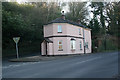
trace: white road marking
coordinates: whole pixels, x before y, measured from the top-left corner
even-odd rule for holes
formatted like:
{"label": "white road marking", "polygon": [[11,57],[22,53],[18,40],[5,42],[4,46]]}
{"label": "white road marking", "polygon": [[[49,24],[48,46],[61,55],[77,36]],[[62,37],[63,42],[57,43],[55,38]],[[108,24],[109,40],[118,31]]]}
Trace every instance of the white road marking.
{"label": "white road marking", "polygon": [[11,68],[16,67],[17,67],[25,65],[33,64],[40,63],[38,62],[31,62],[29,63],[24,63],[15,65],[11,65],[2,67],[4,69],[13,67]]}
{"label": "white road marking", "polygon": [[103,58],[100,56],[95,58],[94,58],[83,61],[75,63],[76,64],[84,63],[85,62],[92,61],[96,59]]}

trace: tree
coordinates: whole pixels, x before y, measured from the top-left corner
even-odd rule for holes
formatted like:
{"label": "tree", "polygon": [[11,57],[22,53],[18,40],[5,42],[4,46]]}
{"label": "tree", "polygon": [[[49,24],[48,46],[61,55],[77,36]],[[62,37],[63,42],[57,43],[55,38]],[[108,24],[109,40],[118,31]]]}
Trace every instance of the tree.
{"label": "tree", "polygon": [[107,19],[108,24],[109,22],[108,27],[108,33],[114,36],[119,37],[120,37],[119,29],[120,25],[119,21],[120,23],[120,8],[119,10],[120,6],[120,2],[110,2],[112,3],[108,3],[107,7],[106,5]]}
{"label": "tree", "polygon": [[83,24],[86,24],[87,19],[86,16],[88,15],[88,11],[86,5],[88,3],[78,2],[70,2],[68,3],[69,5],[69,11],[66,15],[68,19],[73,21],[75,22],[79,19],[81,20],[79,21]]}
{"label": "tree", "polygon": [[106,32],[105,17],[104,12],[105,14],[104,10],[106,9],[104,9],[106,4],[105,2],[98,2],[100,3],[96,2],[92,2],[90,6],[91,6],[92,9],[93,7],[93,11],[92,11],[94,16],[98,17],[99,25],[100,23],[101,30],[100,34],[103,34],[103,36]]}
{"label": "tree", "polygon": [[[9,48],[13,48],[12,43],[13,45],[13,41],[12,38],[16,36],[20,36],[21,38],[21,45],[24,45],[23,48],[24,47],[33,43],[37,42],[39,43],[35,46],[40,45],[40,44],[43,40],[44,39],[43,36],[43,25],[56,18],[60,16],[61,12],[60,6],[56,3],[39,2],[35,3],[28,2],[27,4],[27,2],[23,4],[19,4],[15,2],[3,2],[2,5],[2,22],[3,38],[3,49]],[[23,44],[27,44],[25,45]],[[33,46],[32,44],[31,46]]]}

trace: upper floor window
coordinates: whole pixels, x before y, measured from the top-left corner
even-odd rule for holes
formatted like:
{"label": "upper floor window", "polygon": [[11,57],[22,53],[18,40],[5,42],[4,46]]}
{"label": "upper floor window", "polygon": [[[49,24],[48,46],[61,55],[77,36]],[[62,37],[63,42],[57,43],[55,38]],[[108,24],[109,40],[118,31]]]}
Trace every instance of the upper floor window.
{"label": "upper floor window", "polygon": [[80,40],[80,50],[82,50],[82,42]]}
{"label": "upper floor window", "polygon": [[63,46],[62,41],[58,41],[58,49],[59,51],[63,51]]}
{"label": "upper floor window", "polygon": [[58,33],[62,33],[62,26],[58,25]]}
{"label": "upper floor window", "polygon": [[81,28],[79,28],[79,35],[81,35]]}
{"label": "upper floor window", "polygon": [[76,43],[74,42],[77,42],[73,39],[71,39],[71,50],[75,50],[76,48]]}

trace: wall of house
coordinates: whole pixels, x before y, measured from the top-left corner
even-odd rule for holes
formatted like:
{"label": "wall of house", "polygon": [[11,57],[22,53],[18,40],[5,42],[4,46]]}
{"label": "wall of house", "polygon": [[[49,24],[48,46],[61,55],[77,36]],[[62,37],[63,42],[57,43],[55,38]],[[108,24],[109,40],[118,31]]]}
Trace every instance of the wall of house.
{"label": "wall of house", "polygon": [[53,43],[49,43],[47,44],[48,48],[48,55],[54,55],[53,50]]}
{"label": "wall of house", "polygon": [[[53,34],[54,36],[59,35],[66,35],[67,34],[67,30],[66,23],[53,23]],[[62,33],[58,33],[58,25],[62,26]]]}
{"label": "wall of house", "polygon": [[[83,34],[82,30],[82,27],[75,26],[67,23],[53,23],[53,35],[69,35],[73,36],[82,37],[83,36],[82,32]],[[58,33],[58,25],[61,25],[62,27],[62,33]],[[81,35],[79,35],[79,29],[81,29]],[[50,24],[49,26],[51,26]]]}
{"label": "wall of house", "polygon": [[[67,50],[67,45],[68,47],[67,42],[67,38],[65,37],[54,37],[53,40],[53,46],[54,44],[53,49],[54,55],[63,55],[68,53]],[[59,51],[58,48],[59,50],[58,41],[62,41],[63,47],[63,51]]]}
{"label": "wall of house", "polygon": [[48,24],[50,25],[44,25],[44,37],[52,36],[53,34],[53,24]]}
{"label": "wall of house", "polygon": [[[83,34],[82,27],[74,26],[76,25],[66,24],[67,28],[67,35],[69,35],[79,37],[83,37]],[[81,36],[79,33],[79,28],[81,31]]]}
{"label": "wall of house", "polygon": [[46,46],[44,40],[41,45],[41,55],[45,55],[46,53]]}
{"label": "wall of house", "polygon": [[[74,51],[71,49],[71,40],[70,36],[67,40],[68,43],[67,44],[68,48],[67,46],[67,52],[70,54],[80,54],[84,53],[83,40],[83,39],[78,38],[74,38],[75,40],[75,47],[76,47]],[[80,42],[81,40],[82,49],[80,49]]]}
{"label": "wall of house", "polygon": [[[76,41],[76,47],[75,51],[72,51],[71,49],[71,45],[70,41],[72,40],[70,40],[72,37],[58,37],[48,38],[54,42],[52,43],[48,46],[49,48],[48,47],[49,51],[49,55],[57,55],[72,54],[79,54],[84,53],[84,44],[83,39],[81,39],[83,38],[83,32],[83,28],[84,30],[85,36],[85,42],[88,42],[88,48],[86,49],[86,53],[91,53],[91,31],[89,29],[85,29],[84,28],[80,27],[65,23],[52,23],[54,24],[50,24],[44,27],[44,37],[63,35],[73,36],[80,37],[82,38],[75,38],[73,37],[75,39]],[[58,41],[61,40],[62,40],[63,44],[63,51],[58,51]],[[61,25],[62,27],[62,33],[58,33],[58,25]],[[82,51],[80,48],[80,40],[82,43]],[[81,34],[79,34],[79,29],[81,29]]]}
{"label": "wall of house", "polygon": [[88,48],[86,48],[86,53],[91,53],[92,51],[91,52],[92,47],[91,36],[91,31],[86,29],[84,29],[85,35],[85,42],[88,42]]}
{"label": "wall of house", "polygon": [[[48,49],[49,53],[49,55],[60,55],[73,54],[79,54],[84,53],[83,42],[83,40],[78,38],[74,38],[76,41],[76,47],[75,51],[72,51],[71,49],[71,45],[70,40],[71,42],[71,37],[55,37],[50,40],[53,40],[53,43],[51,43],[53,47],[49,46],[49,50]],[[59,48],[58,44],[58,41],[62,41],[63,51],[59,51],[58,48],[59,50],[58,46]],[[81,40],[82,44],[82,51],[80,48],[80,44],[79,44]],[[50,49],[54,50],[53,51],[49,51]],[[52,52],[54,53],[51,53]]]}

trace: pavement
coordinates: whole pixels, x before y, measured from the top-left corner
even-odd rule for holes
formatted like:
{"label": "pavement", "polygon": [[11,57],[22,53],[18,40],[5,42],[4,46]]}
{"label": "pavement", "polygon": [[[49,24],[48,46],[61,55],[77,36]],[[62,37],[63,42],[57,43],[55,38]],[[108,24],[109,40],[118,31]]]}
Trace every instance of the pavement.
{"label": "pavement", "polygon": [[11,59],[8,61],[15,62],[37,62],[43,60],[50,60],[56,58],[54,57],[50,57],[38,56],[34,56],[30,57],[26,57],[20,58],[16,59],[18,58],[12,59]]}
{"label": "pavement", "polygon": [[[67,57],[63,57],[62,59],[62,56],[56,57],[54,57],[54,59],[49,58],[48,60],[40,60],[37,62],[11,62],[3,61],[2,73],[2,77],[5,78],[113,78],[118,76],[118,52],[110,52],[108,53],[100,53],[92,54],[78,55]],[[35,56],[34,57],[35,59]]]}
{"label": "pavement", "polygon": [[[63,55],[49,56],[44,56],[38,55],[25,57],[15,58],[9,59],[10,62],[33,62],[44,61],[53,60],[61,58],[64,58],[76,56],[81,56],[85,54],[79,54],[77,55]],[[88,55],[90,54],[86,54],[84,55]]]}

